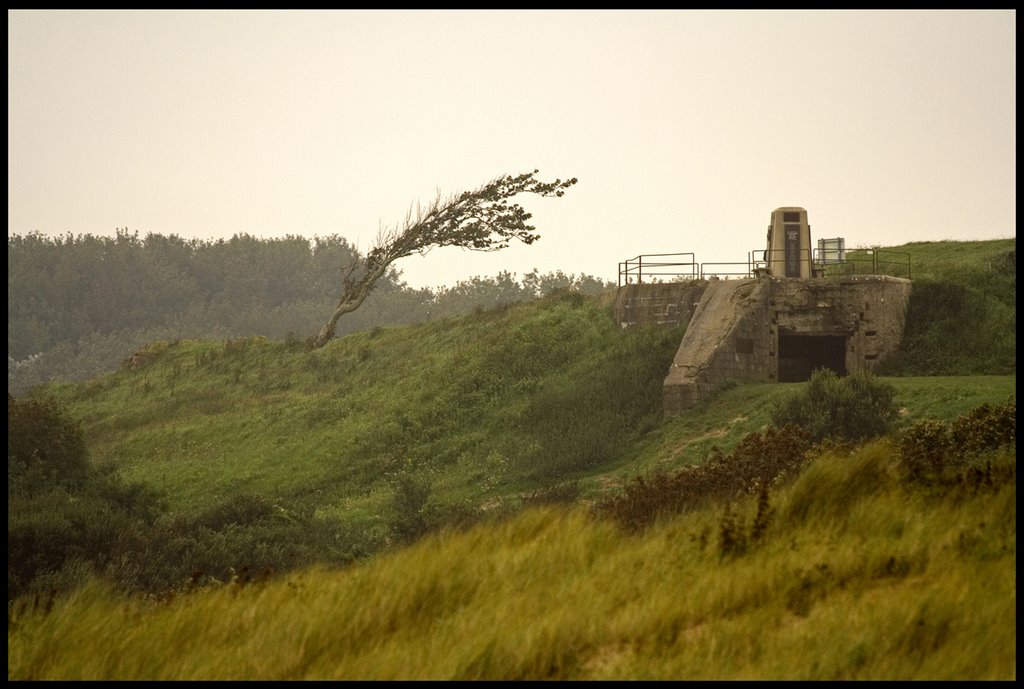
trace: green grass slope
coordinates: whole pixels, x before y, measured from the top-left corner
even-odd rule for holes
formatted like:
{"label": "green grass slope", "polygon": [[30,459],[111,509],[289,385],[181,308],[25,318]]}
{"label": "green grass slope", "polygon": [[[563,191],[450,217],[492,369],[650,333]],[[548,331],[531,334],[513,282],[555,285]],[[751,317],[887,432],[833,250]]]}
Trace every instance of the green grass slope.
{"label": "green grass slope", "polygon": [[[435,528],[502,517],[532,503],[596,499],[627,484],[633,477],[701,462],[715,446],[728,453],[746,434],[766,428],[773,406],[801,385],[727,385],[706,404],[672,419],[662,418],[661,384],[682,335],[682,328],[619,329],[605,300],[567,292],[534,302],[419,325],[374,329],[337,339],[312,352],[297,341],[238,340],[156,342],[116,372],[84,383],[48,387],[82,424],[92,461],[165,495],[168,512],[150,546],[109,554],[118,581],[131,588],[156,589],[185,582],[194,567],[219,580],[244,564],[290,568],[310,562],[343,563],[410,541]],[[983,403],[1002,404],[1015,395],[1015,376],[976,375],[979,361],[1001,359],[1015,335],[1001,320],[1015,297],[1004,289],[1016,271],[991,267],[1012,253],[1012,244],[1002,240],[966,250],[952,242],[929,246],[917,273],[939,290],[914,288],[911,311],[945,313],[944,292],[969,287],[997,308],[972,312],[977,331],[1000,330],[980,352],[958,346],[967,336],[934,338],[934,323],[908,325],[908,353],[934,345],[931,358],[904,357],[910,364],[891,371],[904,421],[951,418]],[[44,539],[57,554],[68,540],[65,524],[44,516],[18,522],[27,539]],[[989,276],[989,281],[953,282],[947,265]],[[77,530],[108,522],[78,505]],[[928,368],[960,376],[911,376],[923,360]]]}
{"label": "green grass slope", "polygon": [[[908,254],[911,262],[911,278],[924,277],[938,277],[944,274],[968,272],[988,269],[1005,270],[1006,254],[1015,254],[1016,238],[1005,238],[992,240],[956,241],[949,240],[937,241],[911,242],[899,245],[881,247],[887,251],[898,252]],[[861,256],[864,250],[854,249],[849,252],[853,258]]]}
{"label": "green grass slope", "polygon": [[142,364],[83,384],[52,387],[82,424],[95,462],[119,466],[125,477],[166,491],[174,510],[204,509],[236,492],[258,493],[283,504],[300,502],[326,515],[379,517],[396,476],[416,476],[449,501],[494,501],[547,486],[617,458],[638,437],[661,422],[660,385],[682,333],[677,328],[622,332],[596,300],[567,295],[457,319],[357,333],[334,341],[321,350],[307,351],[300,345],[254,339],[223,342],[157,343],[141,356]]}
{"label": "green grass slope", "polygon": [[[9,679],[1011,679],[1015,678],[1015,448],[982,459],[977,472],[940,486],[909,485],[885,442],[817,460],[791,486],[773,490],[767,512],[752,499],[665,518],[640,534],[627,533],[587,511],[585,502],[618,492],[631,478],[700,463],[714,446],[726,451],[769,423],[773,406],[804,384],[728,385],[686,415],[663,419],[660,386],[683,333],[678,327],[621,331],[602,300],[568,293],[525,304],[414,326],[377,329],[337,339],[321,350],[261,339],[155,342],[119,371],[87,382],[46,387],[81,424],[93,462],[166,494],[168,512],[154,523],[119,536],[119,524],[72,496],[54,492],[41,507],[7,508],[23,542],[57,547],[77,533],[95,534],[104,551],[104,575],[123,589],[152,592],[186,585],[192,571],[196,590],[173,598],[130,598],[105,585],[68,586],[90,578],[81,561],[39,581],[34,591],[61,590],[60,595],[21,598],[9,606]],[[983,404],[1000,405],[1015,397],[1015,356],[1006,358],[1007,337],[974,337],[968,356],[956,351],[961,326],[1005,330],[1007,309],[1015,320],[1010,247],[1000,245],[946,271],[937,251],[932,272],[916,268],[913,311],[941,314],[949,290],[970,294],[975,306],[937,332],[926,318],[908,323],[908,348],[932,346],[928,369],[957,375],[916,375],[918,360],[896,361],[883,381],[894,386],[903,422],[952,419]],[[279,570],[263,581],[245,583],[266,564]],[[737,533],[749,534],[748,547],[734,548]],[[551,501],[580,504],[527,509]],[[998,271],[983,256],[1002,256]]]}
{"label": "green grass slope", "polygon": [[[398,478],[412,478],[429,489],[433,500],[449,508],[518,505],[523,497],[571,482],[588,495],[606,490],[631,475],[699,462],[713,446],[728,450],[746,434],[767,426],[772,405],[801,384],[742,385],[721,391],[712,402],[667,421],[661,414],[661,383],[681,336],[681,329],[620,330],[597,301],[572,295],[452,320],[359,333],[335,341],[320,351],[305,351],[301,346],[261,340],[159,343],[151,347],[136,370],[125,369],[87,383],[54,388],[83,425],[94,462],[116,465],[125,477],[166,492],[172,511],[206,510],[239,493],[260,495],[283,508],[373,529],[383,529]],[[1016,390],[1011,376],[892,378],[907,418],[950,418],[980,403],[1004,403]]]}
{"label": "green grass slope", "polygon": [[[1015,238],[997,240],[962,242],[915,242],[889,248],[909,255],[913,284],[907,315],[904,336],[899,353],[882,364],[881,374],[919,376],[985,374],[1011,375],[1016,371],[1016,329]],[[853,259],[863,258],[863,252],[855,251],[850,254]]]}
{"label": "green grass slope", "polygon": [[[95,584],[65,599],[17,608],[8,617],[8,679],[177,680],[423,679],[558,680],[586,679],[839,680],[1012,680],[1016,677],[1015,453],[1005,451],[989,456],[989,474],[939,491],[902,482],[887,444],[875,443],[845,456],[819,456],[792,485],[772,493],[767,510],[746,499],[728,509],[716,505],[659,522],[635,536],[577,509],[536,508],[507,521],[457,533],[437,533],[402,551],[380,556],[340,572],[314,568],[267,581],[214,587],[160,602],[127,599]],[[728,547],[738,534],[749,533],[748,547]],[[762,524],[755,540],[751,524]]]}

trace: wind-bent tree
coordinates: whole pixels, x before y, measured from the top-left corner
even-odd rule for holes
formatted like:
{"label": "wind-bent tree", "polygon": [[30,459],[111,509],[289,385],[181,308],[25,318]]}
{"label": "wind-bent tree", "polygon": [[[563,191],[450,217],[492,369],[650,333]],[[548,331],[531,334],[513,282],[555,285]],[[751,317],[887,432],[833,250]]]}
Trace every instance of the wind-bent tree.
{"label": "wind-bent tree", "polygon": [[414,219],[411,208],[401,227],[382,228],[365,258],[344,268],[342,276],[342,293],[332,314],[312,343],[316,349],[322,347],[334,336],[336,323],[344,315],[358,309],[393,262],[414,253],[425,254],[433,248],[455,246],[477,251],[496,251],[507,247],[513,238],[530,245],[539,238],[534,226],[526,223],[533,216],[510,199],[524,193],[561,197],[566,189],[577,182],[576,178],[545,183],[535,179],[538,169],[531,173],[497,178],[475,191],[467,191],[443,200],[439,194],[432,204],[425,209],[418,207]]}

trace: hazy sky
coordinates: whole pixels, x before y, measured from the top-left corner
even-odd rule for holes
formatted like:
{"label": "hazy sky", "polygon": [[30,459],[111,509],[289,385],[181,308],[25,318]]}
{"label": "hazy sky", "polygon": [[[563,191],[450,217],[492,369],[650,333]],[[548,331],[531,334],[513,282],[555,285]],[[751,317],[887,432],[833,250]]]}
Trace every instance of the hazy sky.
{"label": "hazy sky", "polygon": [[449,285],[472,276],[562,270],[616,281],[619,262],[643,253],[693,252],[699,262],[746,261],[749,250],[763,249],[770,212],[781,205],[807,208],[813,239],[843,237],[848,247],[933,240],[1015,238],[1016,54],[1015,11],[8,11],[8,233],[113,235],[116,228],[210,239],[245,233],[261,237],[342,235],[365,252],[381,226],[398,224],[414,202],[478,187],[496,177],[539,169],[542,180],[579,178],[563,199],[519,197],[542,235],[537,243],[488,254],[446,248],[396,263],[411,287]]}

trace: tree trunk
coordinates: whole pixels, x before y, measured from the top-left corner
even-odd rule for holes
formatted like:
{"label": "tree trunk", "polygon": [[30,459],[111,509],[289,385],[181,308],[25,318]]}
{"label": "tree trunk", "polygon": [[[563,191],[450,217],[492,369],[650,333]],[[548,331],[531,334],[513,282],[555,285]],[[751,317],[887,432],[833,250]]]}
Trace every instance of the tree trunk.
{"label": "tree trunk", "polygon": [[333,313],[328,321],[322,328],[316,338],[313,345],[315,349],[321,348],[334,337],[336,324],[342,315],[356,310],[365,298],[364,296],[355,302],[348,299],[343,299]]}
{"label": "tree trunk", "polygon": [[345,314],[357,310],[367,298],[375,283],[384,273],[391,261],[378,265],[376,270],[366,275],[352,288],[347,289],[340,299],[338,305],[328,321],[322,328],[313,343],[313,349],[321,348],[334,337],[336,322]]}

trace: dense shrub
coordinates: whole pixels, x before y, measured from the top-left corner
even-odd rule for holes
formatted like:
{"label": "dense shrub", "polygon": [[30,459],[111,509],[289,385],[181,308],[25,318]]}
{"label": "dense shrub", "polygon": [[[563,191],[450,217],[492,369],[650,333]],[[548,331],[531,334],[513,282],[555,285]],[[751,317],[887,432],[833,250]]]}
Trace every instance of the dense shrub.
{"label": "dense shrub", "polygon": [[114,475],[97,474],[73,492],[60,486],[30,494],[8,495],[8,600],[27,593],[49,588],[58,582],[63,589],[79,584],[85,574],[103,572],[106,568],[124,557],[124,553],[136,551],[151,535],[154,522],[164,506],[155,492],[138,485],[125,485]]}
{"label": "dense shrub", "polygon": [[436,495],[431,480],[423,475],[402,471],[391,479],[392,493],[389,517],[387,527],[393,542],[402,545],[411,543],[429,533],[447,528],[452,529],[465,528],[481,521],[484,515],[477,506],[466,500],[447,500]]}
{"label": "dense shrub", "polygon": [[947,470],[960,470],[969,466],[988,451],[1015,445],[1016,417],[1015,401],[1003,405],[995,406],[984,404],[949,422],[926,420],[920,421],[902,430],[897,436],[897,448],[901,464],[908,477],[914,480],[924,480],[938,478]]}
{"label": "dense shrub", "polygon": [[702,464],[683,468],[675,472],[660,472],[648,477],[636,477],[621,493],[604,499],[595,508],[598,514],[610,517],[628,530],[639,531],[660,517],[678,513],[700,506],[712,500],[728,500],[744,494],[751,494],[785,482],[796,475],[808,460],[812,445],[806,430],[791,424],[782,428],[769,427],[764,433],[753,432],[744,437],[728,456],[715,447]]}
{"label": "dense shrub", "polygon": [[247,526],[258,523],[274,514],[274,507],[269,500],[258,494],[240,493],[232,496],[200,513],[193,522],[193,526],[199,527],[215,531],[223,530],[231,526]]}
{"label": "dense shrub", "polygon": [[898,418],[898,408],[894,401],[895,388],[879,381],[869,372],[858,372],[841,378],[828,369],[819,369],[813,373],[805,389],[778,404],[771,415],[773,424],[780,427],[789,424],[797,425],[807,430],[813,442],[820,442],[826,439],[850,443],[858,443],[887,434],[893,429]]}
{"label": "dense shrub", "polygon": [[1016,406],[1014,401],[1003,405],[995,406],[983,404],[949,422],[951,438],[961,457],[970,457],[989,450],[1014,445],[1016,438]]}
{"label": "dense shrub", "polygon": [[12,599],[38,588],[40,579],[72,585],[74,579],[60,574],[67,569],[77,572],[99,571],[106,567],[128,543],[138,542],[163,509],[160,497],[153,491],[140,485],[127,485],[111,470],[99,470],[91,465],[80,428],[57,403],[49,399],[17,400],[9,396],[8,461],[8,599]]}
{"label": "dense shrub", "polygon": [[48,398],[34,399],[16,399],[9,395],[8,416],[8,493],[33,493],[59,486],[76,490],[84,485],[89,471],[88,455],[81,429],[56,402]]}
{"label": "dense shrub", "polygon": [[769,501],[769,486],[761,486],[758,493],[757,510],[749,528],[745,521],[736,514],[731,503],[727,503],[719,527],[718,541],[721,555],[725,557],[742,555],[750,548],[757,545],[763,538],[774,515],[774,510]]}
{"label": "dense shrub", "polygon": [[262,576],[317,564],[343,566],[382,549],[385,534],[375,534],[359,528],[346,528],[314,516],[311,510],[288,509],[257,494],[245,494],[231,497],[195,515],[169,515],[159,520],[139,539],[122,541],[120,551],[102,573],[124,590],[156,594],[217,582],[224,583],[237,578]]}

